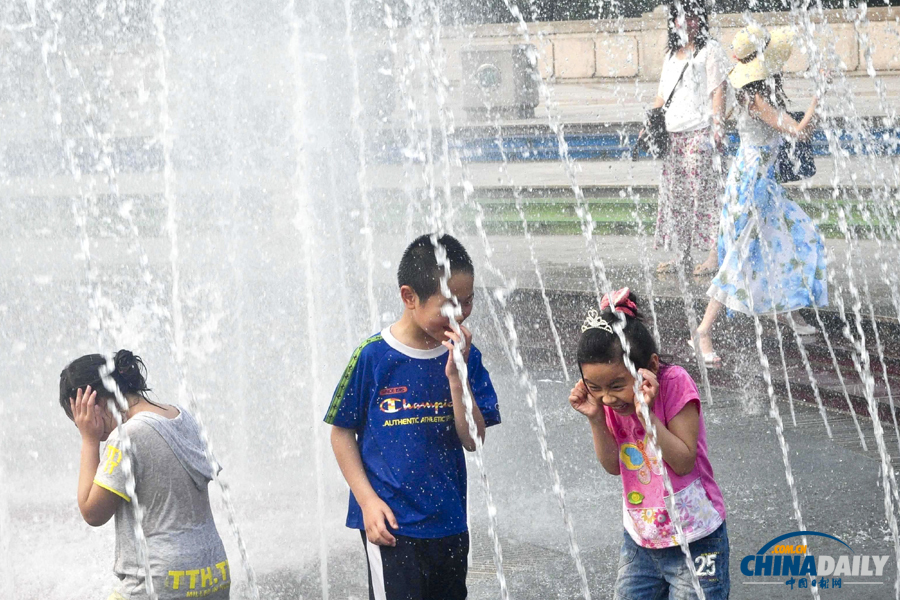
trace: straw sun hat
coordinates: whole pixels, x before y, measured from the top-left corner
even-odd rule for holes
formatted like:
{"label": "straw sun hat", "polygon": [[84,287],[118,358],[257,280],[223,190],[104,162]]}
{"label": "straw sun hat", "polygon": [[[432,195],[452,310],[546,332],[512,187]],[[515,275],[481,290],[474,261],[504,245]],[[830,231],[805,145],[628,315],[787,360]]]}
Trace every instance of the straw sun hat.
{"label": "straw sun hat", "polygon": [[[750,25],[736,33],[732,43],[733,57],[738,61],[728,77],[734,89],[739,89],[752,82],[763,80],[781,71],[790,56],[794,40],[794,32],[789,28],[777,28],[769,32],[764,27],[757,25]],[[750,57],[753,59],[746,62],[739,62]]]}

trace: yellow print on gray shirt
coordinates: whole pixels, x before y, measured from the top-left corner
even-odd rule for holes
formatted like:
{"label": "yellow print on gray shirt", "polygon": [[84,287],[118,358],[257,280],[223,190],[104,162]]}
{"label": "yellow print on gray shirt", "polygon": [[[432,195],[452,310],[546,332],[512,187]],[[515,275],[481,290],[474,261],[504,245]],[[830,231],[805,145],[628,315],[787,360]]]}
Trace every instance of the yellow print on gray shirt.
{"label": "yellow print on gray shirt", "polygon": [[173,590],[185,590],[187,598],[201,598],[223,590],[230,587],[230,574],[228,561],[227,560],[208,567],[180,571],[170,570],[166,579],[166,587]]}
{"label": "yellow print on gray shirt", "polygon": [[106,449],[106,459],[104,469],[107,474],[112,474],[114,469],[122,462],[122,451],[110,444],[107,444]]}

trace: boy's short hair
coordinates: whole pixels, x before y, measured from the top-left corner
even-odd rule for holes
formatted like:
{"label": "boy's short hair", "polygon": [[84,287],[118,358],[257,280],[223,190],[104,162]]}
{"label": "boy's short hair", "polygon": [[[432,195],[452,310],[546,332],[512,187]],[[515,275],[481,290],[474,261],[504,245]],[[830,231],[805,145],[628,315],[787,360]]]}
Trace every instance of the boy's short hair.
{"label": "boy's short hair", "polygon": [[[434,243],[435,234],[426,234],[417,238],[407,247],[402,256],[398,270],[398,286],[409,286],[423,302],[440,292],[440,282],[444,269],[444,265],[439,265],[436,256],[436,247]],[[437,243],[445,249],[450,266],[451,275],[461,272],[474,276],[474,266],[471,259],[462,244],[453,236],[446,234],[435,239]]]}

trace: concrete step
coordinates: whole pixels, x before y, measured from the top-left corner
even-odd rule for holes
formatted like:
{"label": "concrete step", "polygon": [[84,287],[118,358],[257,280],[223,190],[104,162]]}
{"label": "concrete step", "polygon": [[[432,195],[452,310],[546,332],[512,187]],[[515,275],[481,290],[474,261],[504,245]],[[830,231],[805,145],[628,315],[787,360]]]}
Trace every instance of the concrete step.
{"label": "concrete step", "polygon": [[[515,162],[505,165],[499,163],[485,162],[466,164],[465,169],[451,165],[449,173],[445,173],[439,162],[429,171],[424,164],[372,164],[367,167],[366,184],[372,191],[402,194],[406,187],[426,193],[428,180],[442,183],[449,180],[452,189],[460,193],[465,185],[470,185],[479,191],[518,188],[529,191],[553,191],[569,194],[574,183],[585,189],[621,190],[628,187],[656,189],[659,183],[660,165],[658,161],[602,160],[586,160],[576,162],[573,173],[569,173],[559,160]],[[812,189],[830,193],[836,188],[842,193],[851,194],[854,184],[865,193],[872,189],[888,188],[895,189],[900,171],[900,156],[850,156],[837,161],[832,158],[821,158],[816,161],[817,174],[809,179],[784,186],[790,190]]]}
{"label": "concrete step", "polygon": [[[458,131],[450,143],[451,151],[458,153],[462,160],[468,163],[490,162],[555,161],[561,157],[556,134],[546,125],[504,130],[499,138],[496,127],[471,127]],[[612,127],[605,125],[585,125],[571,128],[564,136],[568,154],[573,160],[617,160],[629,157],[643,123],[633,122]],[[900,151],[900,130],[872,123],[868,128],[869,139],[862,139],[845,129],[835,129],[832,133],[842,151],[854,154],[869,154],[878,156],[897,155]],[[381,136],[369,145],[369,151],[375,163],[398,164],[405,160],[405,148],[409,145],[406,139],[394,137],[393,132],[390,137]],[[829,142],[822,130],[815,132],[811,140],[814,154],[820,158],[831,155]],[[735,156],[741,139],[736,130],[730,129],[725,136],[725,156]],[[640,158],[649,159],[644,152]],[[435,155],[441,150],[435,147]]]}
{"label": "concrete step", "polygon": [[[588,127],[613,127],[642,121],[645,111],[653,102],[658,90],[658,81],[603,79],[585,80],[561,78],[545,79],[552,94],[552,106],[543,102],[537,106],[533,117],[525,118],[503,117],[501,123],[504,129],[539,127],[546,126],[551,118],[565,125],[566,130],[578,130]],[[848,83],[852,91],[852,99],[854,112],[863,118],[876,119],[885,117],[885,104],[881,98],[881,93],[886,93],[887,107],[897,106],[900,95],[900,73],[893,71],[879,71],[874,79],[863,72],[857,75],[848,72]],[[453,120],[459,128],[478,127],[495,128],[496,124],[466,111],[463,107],[463,95],[457,91],[449,95],[447,107]],[[802,110],[810,103],[812,90],[809,82],[799,78],[787,78],[785,88],[792,110]],[[409,117],[399,109],[392,115],[391,128],[400,130],[406,127]],[[439,116],[433,112],[430,116],[433,127],[439,127]]]}

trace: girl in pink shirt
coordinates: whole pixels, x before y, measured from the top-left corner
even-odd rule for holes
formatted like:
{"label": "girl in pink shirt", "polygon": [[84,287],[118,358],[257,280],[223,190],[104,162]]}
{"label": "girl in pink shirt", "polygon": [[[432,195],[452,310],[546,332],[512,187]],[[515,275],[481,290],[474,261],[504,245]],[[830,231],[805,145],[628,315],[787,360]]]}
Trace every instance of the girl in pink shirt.
{"label": "girl in pink shirt", "polygon": [[[687,540],[698,579],[707,600],[727,599],[730,588],[728,569],[729,552],[724,502],[707,455],[706,436],[697,386],[685,369],[661,362],[655,340],[641,319],[635,295],[625,288],[603,298],[600,312],[590,311],[583,327],[577,355],[582,377],[570,393],[570,405],[589,419],[597,456],[606,471],[622,478],[624,536],[616,585],[616,599],[671,598],[684,600],[697,597],[690,570],[677,538],[676,529],[664,500],[667,495],[662,476],[664,467],[674,489],[674,505]],[[640,394],[635,396],[635,380],[625,363],[621,340],[613,327],[620,327],[629,347],[629,357],[641,376]],[[657,437],[659,451],[654,451],[639,403],[646,403]]]}

